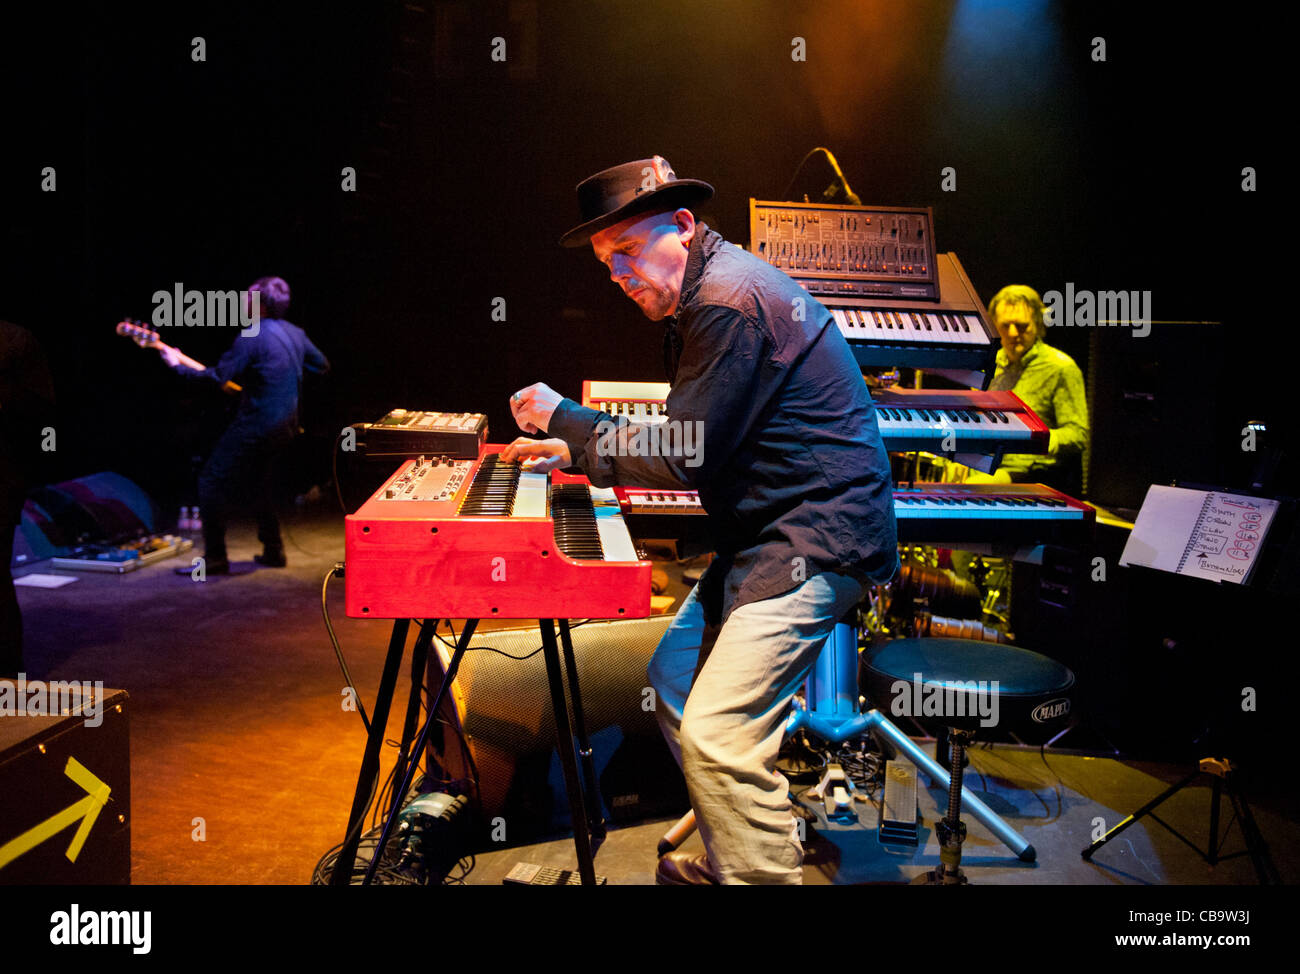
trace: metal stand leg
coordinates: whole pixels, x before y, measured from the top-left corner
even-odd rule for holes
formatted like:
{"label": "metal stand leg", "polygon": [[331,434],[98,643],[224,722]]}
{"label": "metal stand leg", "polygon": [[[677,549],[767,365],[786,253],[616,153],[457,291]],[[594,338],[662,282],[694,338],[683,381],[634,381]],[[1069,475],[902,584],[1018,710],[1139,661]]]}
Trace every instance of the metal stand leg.
{"label": "metal stand leg", "polygon": [[599,793],[599,783],[594,761],[594,757],[585,726],[585,718],[580,691],[576,661],[571,638],[568,619],[560,619],[559,623],[560,641],[562,647],[573,714],[573,725],[576,736],[578,753],[582,763],[585,801],[592,837],[593,855],[606,836],[606,824],[603,818]]}
{"label": "metal stand leg", "polygon": [[1081,855],[1084,860],[1090,861],[1094,853],[1107,843],[1143,817],[1150,813],[1162,803],[1201,775],[1199,770],[1187,776],[1133,813],[1125,818],[1082,852]]}
{"label": "metal stand leg", "polygon": [[[951,789],[951,778],[948,772],[917,746],[878,710],[858,714],[857,697],[857,639],[853,627],[840,623],[828,639],[810,675],[807,687],[807,707],[794,709],[786,725],[786,734],[792,734],[803,727],[830,742],[839,742],[874,730],[892,743],[937,786]],[[1037,850],[975,795],[959,785],[962,805],[1003,842],[1022,862],[1034,862]],[[694,828],[694,812],[690,812],[661,839],[658,850],[661,856],[680,845]]]}
{"label": "metal stand leg", "polygon": [[964,885],[968,881],[960,870],[961,848],[966,836],[966,828],[960,817],[963,793],[962,784],[966,748],[974,737],[971,731],[950,729],[952,771],[949,786],[947,814],[938,824],[936,830],[940,845],[940,863],[937,869],[920,879],[927,885]]}
{"label": "metal stand leg", "polygon": [[[441,620],[424,620],[413,649],[411,672],[411,685],[401,741],[394,773],[395,780],[404,780],[412,753],[410,745],[415,734],[426,676],[427,659],[434,632]],[[387,809],[382,813],[387,816],[404,801],[405,793],[394,790]],[[413,762],[419,763],[418,753]]]}
{"label": "metal stand leg", "polygon": [[861,735],[866,730],[868,722],[859,709],[857,629],[845,623],[837,623],[807,677],[805,688],[806,707],[795,706],[786,724],[787,737],[804,728],[827,742],[838,743]]}
{"label": "metal stand leg", "polygon": [[[400,782],[396,787],[391,812],[387,815],[381,835],[366,873],[363,885],[371,884],[400,812],[402,802],[410,787],[419,762],[418,755],[424,751],[430,731],[437,718],[437,714],[448,694],[461,660],[477,626],[477,620],[467,620],[461,632],[445,675],[435,700],[430,704],[427,718],[416,743],[413,753],[417,757],[410,762]],[[423,673],[419,683],[423,686]],[[433,631],[429,629],[430,639]]]}
{"label": "metal stand leg", "polygon": [[[951,776],[928,755],[876,709],[866,713],[868,727],[876,729],[889,740],[937,786],[951,788]],[[960,792],[962,805],[1024,862],[1033,862],[1036,858],[1036,849],[1022,837],[976,796],[963,787]]]}
{"label": "metal stand leg", "polygon": [[[1095,852],[1136,822],[1148,815],[1197,853],[1211,867],[1223,860],[1244,855],[1250,855],[1261,886],[1279,882],[1279,878],[1262,836],[1259,832],[1248,804],[1238,788],[1235,768],[1228,759],[1207,758],[1201,760],[1196,770],[1124,819],[1080,854],[1085,861],[1090,861]],[[1212,787],[1208,846],[1204,852],[1190,840],[1156,815],[1154,809],[1204,774],[1212,776]],[[1239,823],[1246,850],[1221,857],[1222,844],[1219,833],[1220,805],[1225,783],[1228,795]]]}
{"label": "metal stand leg", "polygon": [[[935,784],[944,788],[950,788],[950,774],[920,749],[878,710],[858,714],[858,668],[857,637],[854,628],[840,622],[828,639],[810,675],[807,687],[808,708],[794,710],[787,722],[786,731],[788,735],[803,727],[830,742],[838,742],[876,730],[895,745]],[[960,794],[963,805],[1024,862],[1033,862],[1036,858],[1036,850],[972,793],[962,787]]]}
{"label": "metal stand leg", "polygon": [[556,728],[557,743],[571,815],[580,877],[583,885],[595,885],[595,878],[591,837],[578,774],[573,737],[564,690],[553,620],[541,619],[539,623]]}
{"label": "metal stand leg", "polygon": [[[869,728],[874,728],[894,744],[936,785],[951,790],[951,777],[896,727],[877,711],[873,710],[866,714]],[[1022,862],[1036,861],[1036,849],[962,785],[960,791],[963,806],[1002,841]],[[678,847],[695,829],[694,811],[690,811],[659,841],[658,852],[660,856]]]}
{"label": "metal stand leg", "polygon": [[370,792],[377,779],[380,765],[379,758],[397,678],[409,627],[409,620],[402,619],[394,622],[390,641],[355,792],[346,836],[330,878],[330,886],[350,885],[366,809],[370,801]]}
{"label": "metal stand leg", "polygon": [[1229,779],[1229,794],[1241,825],[1241,831],[1261,885],[1277,885],[1282,882],[1268,851],[1267,845],[1257,826],[1251,808],[1244,795],[1239,792],[1234,776]]}
{"label": "metal stand leg", "polygon": [[662,857],[668,853],[675,850],[696,830],[697,826],[694,810],[691,809],[669,829],[667,833],[660,839],[657,848],[658,857]]}

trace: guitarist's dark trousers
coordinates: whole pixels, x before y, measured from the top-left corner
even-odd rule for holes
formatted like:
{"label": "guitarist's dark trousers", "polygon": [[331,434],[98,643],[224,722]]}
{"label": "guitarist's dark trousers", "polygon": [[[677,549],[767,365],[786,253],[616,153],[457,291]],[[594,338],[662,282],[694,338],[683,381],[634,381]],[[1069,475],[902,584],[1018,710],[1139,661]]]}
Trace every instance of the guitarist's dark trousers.
{"label": "guitarist's dark trousers", "polygon": [[204,556],[209,563],[228,561],[225,537],[229,517],[236,511],[247,509],[256,517],[259,540],[269,554],[283,553],[283,548],[276,508],[278,493],[277,462],[292,441],[293,433],[284,429],[267,433],[237,419],[221,436],[199,475],[198,494],[203,524]]}

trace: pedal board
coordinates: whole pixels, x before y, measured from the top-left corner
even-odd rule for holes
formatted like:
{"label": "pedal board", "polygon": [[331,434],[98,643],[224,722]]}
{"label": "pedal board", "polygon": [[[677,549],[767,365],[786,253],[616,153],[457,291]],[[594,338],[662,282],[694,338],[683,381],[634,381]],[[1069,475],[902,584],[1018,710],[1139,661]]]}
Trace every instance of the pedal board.
{"label": "pedal board", "polygon": [[884,794],[878,829],[878,840],[882,845],[918,847],[918,835],[917,772],[915,766],[906,761],[896,760],[886,763]]}
{"label": "pedal board", "polygon": [[191,540],[176,535],[162,534],[119,545],[104,545],[90,544],[75,546],[67,556],[56,556],[51,559],[51,567],[81,571],[109,572],[123,574],[137,570],[156,561],[177,556],[192,549],[194,545]]}
{"label": "pedal board", "polygon": [[[581,879],[578,871],[518,862],[503,879],[503,884],[548,886],[569,885],[581,885]],[[607,877],[596,875],[595,880],[597,885],[607,885]]]}

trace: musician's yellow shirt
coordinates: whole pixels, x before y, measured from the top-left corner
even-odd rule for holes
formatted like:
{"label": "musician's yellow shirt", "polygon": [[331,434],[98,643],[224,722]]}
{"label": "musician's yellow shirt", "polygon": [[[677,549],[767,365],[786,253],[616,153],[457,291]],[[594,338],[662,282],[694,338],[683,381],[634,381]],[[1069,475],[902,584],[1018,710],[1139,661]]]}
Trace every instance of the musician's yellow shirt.
{"label": "musician's yellow shirt", "polygon": [[1081,466],[1083,455],[1089,446],[1090,430],[1083,377],[1079,368],[1070,356],[1039,339],[1017,363],[1011,363],[1004,350],[998,350],[996,371],[990,390],[1012,390],[1050,428],[1050,453],[1046,455],[1010,454],[1003,457],[1000,469],[1016,482],[1050,482],[1063,467]]}

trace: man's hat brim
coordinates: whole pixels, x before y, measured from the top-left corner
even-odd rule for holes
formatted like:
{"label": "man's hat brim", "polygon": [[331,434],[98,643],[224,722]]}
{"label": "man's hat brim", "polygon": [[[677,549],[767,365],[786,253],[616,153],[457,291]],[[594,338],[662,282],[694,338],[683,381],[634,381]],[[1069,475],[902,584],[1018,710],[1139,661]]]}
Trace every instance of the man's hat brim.
{"label": "man's hat brim", "polygon": [[660,208],[676,208],[710,199],[714,194],[714,187],[703,181],[692,179],[674,179],[640,195],[622,207],[573,228],[560,239],[561,246],[573,248],[587,245],[593,235],[636,214]]}

